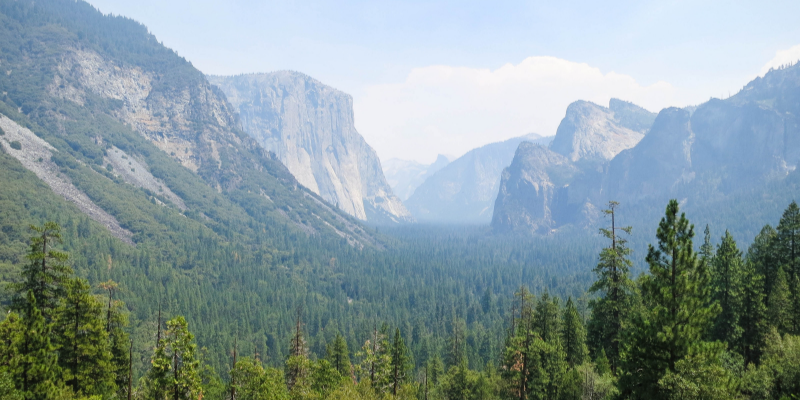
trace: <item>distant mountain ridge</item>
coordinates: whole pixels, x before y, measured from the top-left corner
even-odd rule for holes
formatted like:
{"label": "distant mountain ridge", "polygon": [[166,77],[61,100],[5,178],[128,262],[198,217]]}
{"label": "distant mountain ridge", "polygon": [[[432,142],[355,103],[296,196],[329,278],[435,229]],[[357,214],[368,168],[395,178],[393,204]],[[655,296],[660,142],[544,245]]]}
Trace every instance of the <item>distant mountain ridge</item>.
{"label": "distant mountain ridge", "polygon": [[432,164],[427,165],[419,163],[415,161],[396,159],[390,159],[382,164],[387,181],[396,195],[403,201],[407,200],[414,192],[427,178],[448,165],[450,161],[448,157],[440,154]]}
{"label": "distant mountain ridge", "polygon": [[373,222],[409,222],[413,219],[400,200],[393,193],[385,178],[377,155],[356,130],[353,118],[352,97],[301,73],[289,71],[271,73],[249,74],[233,76],[208,76],[209,81],[221,89],[240,116],[242,127],[266,149],[273,151],[299,182],[345,212],[362,220]]}
{"label": "distant mountain ridge", "polygon": [[533,134],[486,145],[468,152],[429,177],[420,185],[406,202],[407,207],[420,222],[454,224],[485,224],[491,221],[495,199],[498,192],[502,170],[509,165],[519,144],[524,141],[536,141],[548,144],[551,138]]}
{"label": "distant mountain ridge", "polygon": [[[492,225],[496,232],[547,232],[565,225],[593,226],[597,221],[598,211],[610,200],[620,201],[640,219],[650,218],[671,198],[679,198],[686,209],[704,213],[709,221],[718,220],[735,208],[749,216],[741,221],[741,230],[752,233],[761,227],[747,225],[763,212],[763,207],[755,208],[741,199],[759,199],[770,204],[786,203],[793,199],[792,190],[795,186],[800,150],[800,67],[794,66],[772,71],[748,83],[739,93],[725,100],[713,99],[698,106],[684,109],[668,108],[660,111],[646,134],[634,146],[620,151],[608,161],[598,161],[591,169],[575,161],[579,171],[568,180],[548,186],[542,175],[555,164],[549,162],[530,162],[531,158],[541,157],[541,150],[520,147],[514,161],[504,175]],[[550,149],[575,154],[555,145],[565,141],[560,130]],[[536,185],[549,188],[544,192],[524,189]],[[602,137],[593,133],[588,139],[598,141]],[[540,207],[545,207],[549,212],[533,213]],[[550,196],[549,192],[557,192],[559,196]]]}

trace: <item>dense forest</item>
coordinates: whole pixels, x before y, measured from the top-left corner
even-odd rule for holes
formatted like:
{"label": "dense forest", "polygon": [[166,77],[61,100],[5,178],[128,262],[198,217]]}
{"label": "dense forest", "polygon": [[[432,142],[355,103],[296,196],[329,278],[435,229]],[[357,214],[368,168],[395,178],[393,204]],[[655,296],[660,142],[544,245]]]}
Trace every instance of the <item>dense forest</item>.
{"label": "dense forest", "polygon": [[[459,319],[459,313],[432,316],[447,326],[448,334],[437,342],[423,325],[408,327],[408,321],[370,319],[359,344],[350,342],[341,334],[352,328],[347,320],[328,322],[330,339],[322,345],[311,345],[308,326],[313,324],[313,301],[296,307],[285,341],[274,345],[288,350],[277,363],[257,346],[247,349],[237,336],[228,349],[199,348],[188,320],[179,314],[167,318],[161,309],[155,310],[148,335],[149,362],[134,372],[133,348],[126,305],[117,296],[119,285],[111,280],[92,286],[70,268],[70,255],[62,251],[67,230],[52,221],[29,229],[32,233],[19,280],[10,284],[9,312],[0,326],[0,394],[7,399],[126,398],[147,399],[369,399],[376,398],[457,399],[790,399],[800,394],[800,207],[792,201],[775,228],[767,224],[745,253],[727,231],[714,246],[708,227],[697,246],[694,228],[675,200],[669,202],[645,258],[649,271],[634,278],[628,236],[632,228],[617,226],[618,203],[608,203],[609,227],[600,231],[608,242],[596,257],[594,282],[588,289],[588,303],[583,311],[572,296],[561,297],[545,289],[533,292],[523,285],[499,308],[490,286],[477,304],[483,314],[500,313],[486,328],[483,341],[476,343],[475,321]],[[217,368],[209,363],[211,351],[227,360]],[[436,303],[428,313],[438,314]]]}

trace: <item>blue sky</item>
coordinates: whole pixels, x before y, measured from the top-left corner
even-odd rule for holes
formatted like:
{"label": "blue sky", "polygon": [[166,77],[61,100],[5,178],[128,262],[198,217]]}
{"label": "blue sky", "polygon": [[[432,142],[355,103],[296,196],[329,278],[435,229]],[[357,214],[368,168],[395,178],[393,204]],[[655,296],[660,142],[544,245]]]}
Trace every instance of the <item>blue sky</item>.
{"label": "blue sky", "polygon": [[432,163],[437,153],[460,154],[476,146],[532,132],[552,136],[569,102],[581,99],[604,103],[614,96],[634,101],[656,112],[663,107],[697,104],[711,97],[728,97],[761,72],[767,63],[800,58],[800,28],[800,2],[776,1],[747,2],[725,1],[569,1],[551,2],[505,1],[335,1],[90,0],[100,11],[128,16],[144,24],[163,42],[208,74],[230,74],[288,69],[301,71],[354,96],[356,126],[383,159],[396,157]]}

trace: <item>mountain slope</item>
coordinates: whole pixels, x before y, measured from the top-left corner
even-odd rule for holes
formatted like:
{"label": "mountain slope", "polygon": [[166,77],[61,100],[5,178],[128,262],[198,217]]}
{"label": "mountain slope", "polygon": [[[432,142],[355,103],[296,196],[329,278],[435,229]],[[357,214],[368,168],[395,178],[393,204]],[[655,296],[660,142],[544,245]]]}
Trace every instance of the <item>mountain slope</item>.
{"label": "mountain slope", "polygon": [[490,222],[500,182],[500,176],[503,169],[509,165],[519,144],[524,141],[550,141],[536,134],[531,134],[526,136],[510,139],[503,142],[493,143],[468,152],[426,179],[424,183],[418,187],[405,204],[418,220],[431,223],[482,224]]}
{"label": "mountain slope", "polygon": [[[703,214],[707,221],[718,221],[753,236],[758,231],[764,210],[757,203],[787,203],[792,200],[790,188],[794,186],[797,165],[800,160],[800,101],[800,68],[797,65],[774,71],[752,81],[733,97],[724,100],[713,99],[696,107],[684,109],[668,108],[659,113],[648,132],[634,147],[620,152],[614,158],[591,169],[583,168],[564,190],[568,193],[551,203],[551,207],[572,209],[574,214],[564,221],[575,221],[582,225],[592,225],[594,213],[586,213],[587,208],[597,209],[611,200],[622,201],[639,222],[655,218],[670,198],[680,198],[683,208]],[[526,230],[535,230],[538,225],[527,223],[524,214],[517,213],[519,227],[527,225]],[[521,202],[528,196],[522,192],[514,194],[507,191],[508,196],[520,198],[503,200],[507,202]],[[729,221],[731,212],[740,215],[735,225]],[[495,225],[501,232],[506,227]]]}
{"label": "mountain slope", "polygon": [[440,154],[434,163],[426,165],[413,161],[397,159],[390,159],[383,163],[383,168],[387,181],[396,195],[403,201],[407,200],[414,192],[426,179],[446,166],[451,161],[445,156]]}
{"label": "mountain slope", "polygon": [[352,97],[298,72],[283,71],[267,74],[251,74],[226,77],[208,76],[209,80],[224,92],[241,117],[242,127],[266,149],[274,152],[300,183],[350,215],[372,222],[405,222],[411,220],[411,216],[386,182],[376,153],[355,129],[352,106]]}

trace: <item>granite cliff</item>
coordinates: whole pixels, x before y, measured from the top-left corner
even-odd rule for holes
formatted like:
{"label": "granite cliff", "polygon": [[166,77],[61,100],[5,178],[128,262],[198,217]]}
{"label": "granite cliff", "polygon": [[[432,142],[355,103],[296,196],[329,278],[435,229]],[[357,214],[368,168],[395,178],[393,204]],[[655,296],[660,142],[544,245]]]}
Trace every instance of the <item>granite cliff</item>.
{"label": "granite cliff", "polygon": [[[578,170],[561,188],[558,197],[519,189],[528,186],[550,166],[549,161],[525,162],[524,158],[533,156],[530,149],[520,148],[510,170],[505,172],[492,226],[498,231],[544,231],[541,227],[556,228],[568,224],[591,227],[597,222],[598,210],[611,199],[623,203],[632,217],[641,221],[656,220],[662,207],[671,198],[680,199],[685,210],[705,217],[705,221],[737,221],[730,228],[753,235],[761,228],[752,224],[754,220],[772,218],[773,205],[789,203],[796,195],[798,177],[797,166],[800,159],[800,68],[796,65],[769,72],[747,84],[739,93],[727,99],[713,99],[696,107],[663,109],[647,129],[645,115],[629,105],[621,113],[612,106],[607,111],[585,102],[572,104],[550,149],[568,157]],[[542,203],[550,210],[568,210],[561,218],[529,218],[530,213],[517,205]],[[612,128],[587,134],[581,126],[603,126]],[[588,118],[575,122],[576,109],[590,109],[579,114]]]}
{"label": "granite cliff", "polygon": [[413,219],[400,200],[393,193],[385,178],[377,155],[354,127],[352,97],[301,73],[282,71],[273,73],[240,75],[227,77],[209,76],[209,80],[223,91],[240,116],[243,129],[262,146],[275,154],[300,183],[343,211],[360,219],[378,223],[391,222],[408,222]]}

